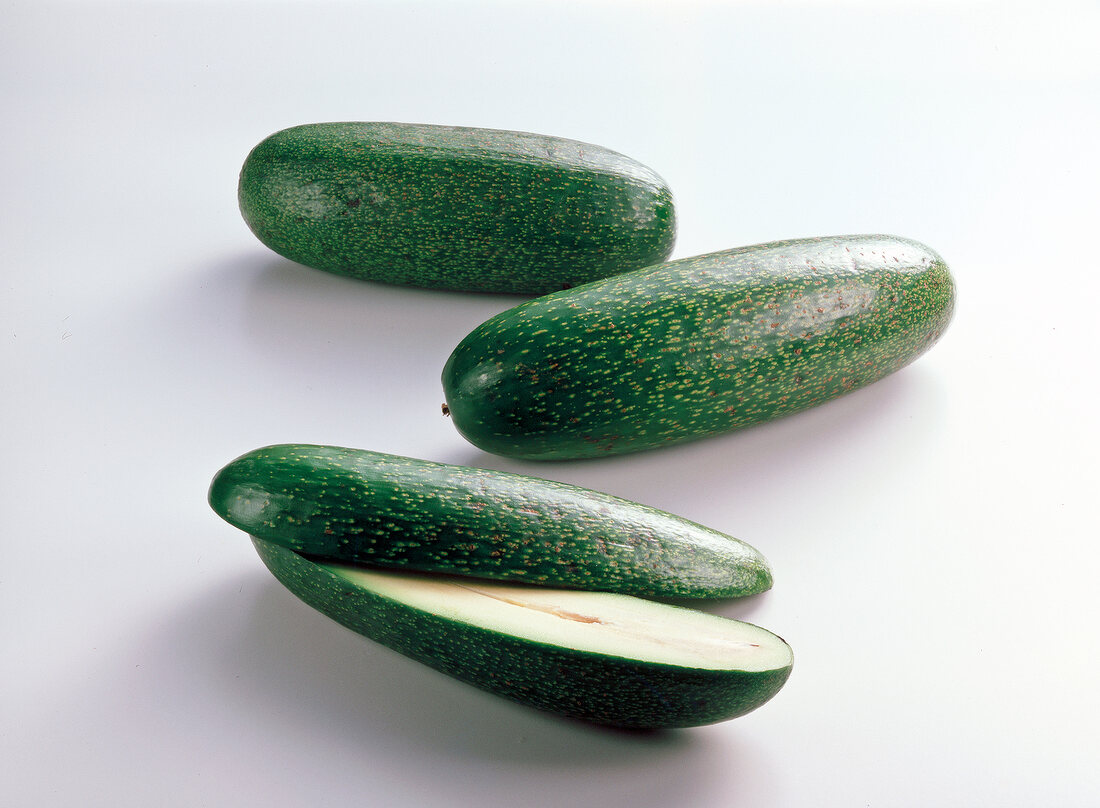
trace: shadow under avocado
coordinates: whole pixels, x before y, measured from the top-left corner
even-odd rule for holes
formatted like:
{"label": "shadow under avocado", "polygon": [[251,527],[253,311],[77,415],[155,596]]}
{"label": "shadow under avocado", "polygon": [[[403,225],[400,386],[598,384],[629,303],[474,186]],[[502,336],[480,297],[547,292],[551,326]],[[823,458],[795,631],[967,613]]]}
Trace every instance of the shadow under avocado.
{"label": "shadow under avocado", "polygon": [[[376,357],[392,358],[401,364],[416,363],[423,365],[424,372],[437,380],[453,347],[471,330],[491,316],[531,299],[524,296],[450,291],[393,285],[346,277],[306,267],[272,254],[252,268],[245,300],[244,321],[248,336],[258,349],[278,348],[277,355],[291,363],[299,360],[316,361],[319,355],[332,364],[334,372],[361,372]],[[341,356],[344,362],[336,362],[329,354]]]}
{"label": "shadow under avocado", "polygon": [[208,666],[234,694],[232,701],[263,716],[279,715],[291,730],[315,735],[321,731],[339,736],[344,742],[368,745],[380,738],[389,746],[426,747],[449,757],[523,761],[526,765],[584,767],[656,757],[681,757],[691,749],[691,735],[683,731],[625,732],[557,718],[485,693],[406,658],[343,627],[297,600],[274,580],[259,574],[248,582],[253,595],[246,604],[234,590],[214,594],[191,615],[192,627],[205,624],[230,610],[247,609],[236,638],[228,647],[211,644],[181,620],[180,626],[199,652],[197,660]]}

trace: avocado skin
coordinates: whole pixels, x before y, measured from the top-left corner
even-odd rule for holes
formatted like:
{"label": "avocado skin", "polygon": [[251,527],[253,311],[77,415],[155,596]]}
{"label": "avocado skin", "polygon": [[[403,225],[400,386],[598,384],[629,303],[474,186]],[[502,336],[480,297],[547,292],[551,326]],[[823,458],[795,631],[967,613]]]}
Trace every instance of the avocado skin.
{"label": "avocado skin", "polygon": [[616,276],[530,301],[491,318],[464,338],[448,359],[441,378],[452,423],[467,440],[485,451],[518,458],[560,460],[629,453],[694,440],[765,422],[817,405],[873,382],[909,364],[936,342],[951,321],[955,299],[954,280],[942,258],[923,244],[894,236],[871,235],[780,241],[682,259]]}
{"label": "avocado skin", "polygon": [[254,545],[265,565],[283,585],[304,602],[348,628],[424,664],[474,686],[519,703],[566,717],[604,725],[635,729],[659,729],[698,726],[735,718],[761,706],[780,690],[790,674],[791,666],[764,672],[692,669],[607,656],[527,640],[452,620],[396,602],[351,583],[294,552],[255,538]]}
{"label": "avocado skin", "polygon": [[238,192],[240,211],[253,233],[275,252],[301,264],[342,275],[395,284],[455,290],[543,294],[666,260],[675,240],[675,207],[667,184],[649,168],[621,154],[591,144],[523,132],[383,122],[336,122],[301,125],[274,133],[251,150],[241,170]]}
{"label": "avocado skin", "polygon": [[343,447],[287,444],[260,448],[239,457],[217,473],[209,489],[209,504],[219,516],[249,534],[305,554],[344,562],[553,586],[669,598],[729,598],[760,593],[772,587],[772,576],[766,559],[750,545],[714,530],[654,508],[576,486],[505,472],[450,465]]}

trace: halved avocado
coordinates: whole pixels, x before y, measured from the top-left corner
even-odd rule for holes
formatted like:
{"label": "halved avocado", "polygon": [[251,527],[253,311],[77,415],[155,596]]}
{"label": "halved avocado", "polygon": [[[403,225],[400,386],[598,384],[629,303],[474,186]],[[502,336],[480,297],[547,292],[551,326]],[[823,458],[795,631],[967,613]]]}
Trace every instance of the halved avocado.
{"label": "halved avocado", "polygon": [[652,729],[704,725],[740,716],[764,704],[781,689],[792,669],[792,650],[782,639],[760,627],[699,611],[615,593],[550,589],[446,576],[399,573],[309,559],[293,551],[254,537],[255,548],[271,572],[300,599],[354,631],[465,682],[520,703],[571,718],[618,727]]}
{"label": "halved avocado", "polygon": [[225,520],[249,534],[314,558],[408,571],[449,574],[562,588],[606,591],[656,598],[728,598],[758,594],[772,587],[772,574],[765,556],[747,543],[676,515],[590,489],[502,471],[438,463],[365,450],[331,446],[285,444],[260,448],[240,456],[218,472],[209,488],[209,505]]}

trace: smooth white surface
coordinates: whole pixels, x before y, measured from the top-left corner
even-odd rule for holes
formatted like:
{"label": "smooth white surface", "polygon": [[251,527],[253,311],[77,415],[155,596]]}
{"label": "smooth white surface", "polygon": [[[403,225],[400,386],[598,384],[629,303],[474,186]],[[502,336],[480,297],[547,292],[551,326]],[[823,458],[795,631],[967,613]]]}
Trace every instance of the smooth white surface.
{"label": "smooth white surface", "polygon": [[[5,458],[0,485],[0,803],[13,806],[702,806],[1094,806],[1100,803],[1100,728],[1096,407],[1100,92],[1100,13],[1094,3],[412,3],[38,3],[6,2],[0,32],[0,264]],[[676,257],[778,238],[885,231],[928,242],[952,264],[961,291],[957,318],[941,343],[904,372],[814,411],[736,435],[635,457],[533,466],[484,455],[464,442],[440,414],[439,370],[464,333],[517,299],[388,288],[310,272],[266,251],[248,232],[235,209],[236,174],[249,148],[272,131],[302,122],[351,119],[411,121],[519,129],[597,142],[653,165],[676,190],[681,226]],[[650,503],[742,537],[768,554],[777,575],[773,592],[717,610],[774,629],[794,646],[796,667],[787,688],[756,714],[719,726],[660,735],[617,734],[559,721],[475,692],[361,640],[295,601],[266,574],[247,541],[206,508],[205,487],[221,464],[258,445],[293,441],[351,445],[437,460],[535,473]]]}

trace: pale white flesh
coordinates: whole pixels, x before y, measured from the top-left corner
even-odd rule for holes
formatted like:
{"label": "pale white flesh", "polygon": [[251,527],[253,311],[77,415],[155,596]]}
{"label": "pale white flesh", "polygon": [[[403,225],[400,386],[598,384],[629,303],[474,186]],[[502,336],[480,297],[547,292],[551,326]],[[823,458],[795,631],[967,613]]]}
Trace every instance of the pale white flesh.
{"label": "pale white flesh", "polygon": [[473,580],[402,574],[327,563],[321,565],[345,580],[382,597],[451,620],[542,643],[616,657],[689,668],[757,672],[786,668],[792,662],[791,648],[781,639],[760,627],[702,612],[619,594],[526,587]]}

